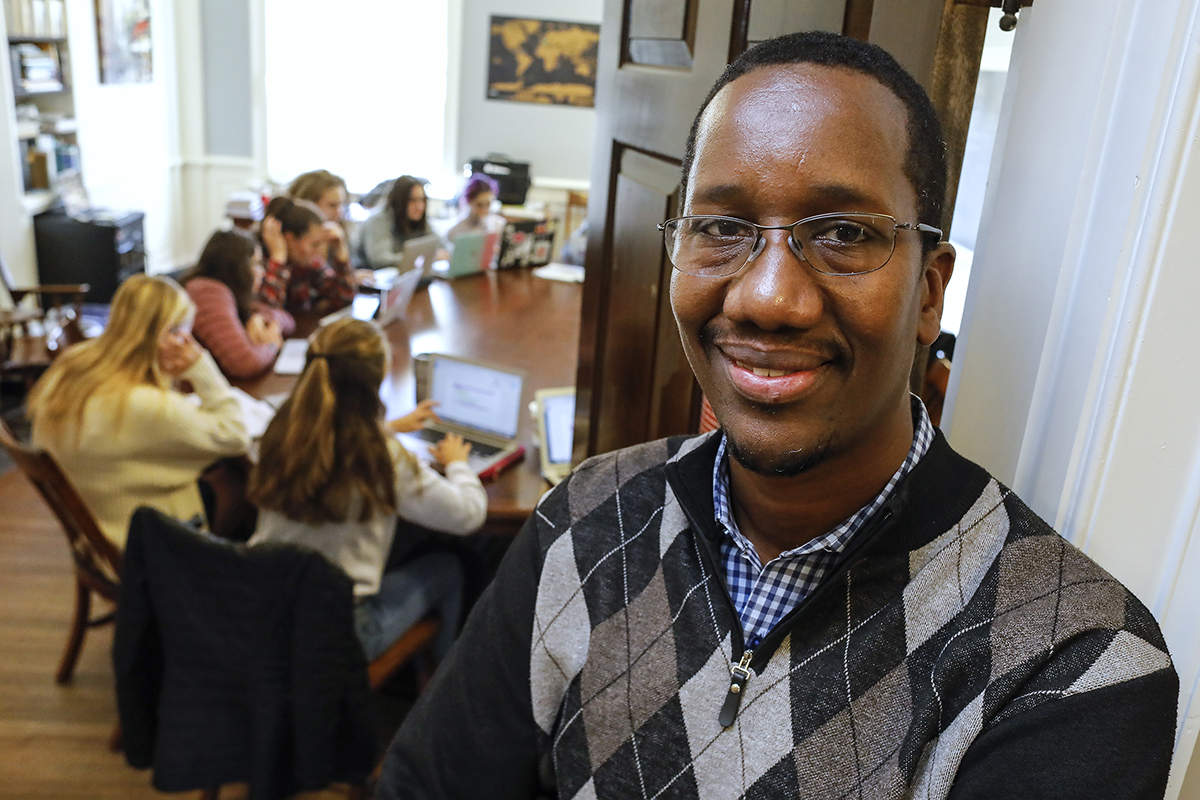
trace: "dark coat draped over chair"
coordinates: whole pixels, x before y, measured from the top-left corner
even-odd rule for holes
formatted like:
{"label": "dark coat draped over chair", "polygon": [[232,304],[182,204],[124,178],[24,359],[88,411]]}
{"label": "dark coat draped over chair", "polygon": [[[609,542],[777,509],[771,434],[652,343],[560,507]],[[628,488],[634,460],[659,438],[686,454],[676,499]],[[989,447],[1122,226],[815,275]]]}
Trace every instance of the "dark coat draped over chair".
{"label": "dark coat draped over chair", "polygon": [[153,785],[162,792],[201,789],[234,782],[248,782],[250,799],[279,798],[339,781],[362,784],[372,769],[376,750],[365,659],[354,631],[352,583],[343,572],[313,551],[282,545],[243,546],[199,533],[157,511],[140,507],[133,516],[125,553],[114,645],[114,658],[123,747],[130,765],[154,768]]}

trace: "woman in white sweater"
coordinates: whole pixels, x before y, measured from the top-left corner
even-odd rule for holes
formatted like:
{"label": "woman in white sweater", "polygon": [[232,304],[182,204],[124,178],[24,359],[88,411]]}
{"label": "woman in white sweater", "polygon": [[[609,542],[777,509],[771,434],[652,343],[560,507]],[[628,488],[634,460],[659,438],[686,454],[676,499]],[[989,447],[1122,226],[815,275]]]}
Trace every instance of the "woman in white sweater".
{"label": "woman in white sweater", "polygon": [[[239,404],[211,356],[198,345],[189,331],[195,308],[182,288],[170,278],[135,275],[124,282],[114,296],[106,329],[99,337],[73,346],[60,355],[31,391],[27,406],[33,425],[33,443],[51,453],[85,500],[106,535],[123,548],[133,509],[146,504],[182,520],[203,519],[204,509],[196,479],[219,458],[246,453],[249,441]],[[173,388],[176,380],[189,382],[195,394],[190,397]]]}
{"label": "woman in white sweater", "polygon": [[259,460],[251,474],[247,495],[260,509],[256,532],[249,543],[290,542],[314,548],[341,567],[354,581],[356,627],[367,658],[372,660],[431,610],[437,610],[443,623],[434,654],[443,656],[456,634],[461,604],[461,566],[449,552],[422,556],[385,575],[383,570],[399,518],[449,534],[469,534],[485,521],[487,498],[478,478],[466,463],[470,447],[460,437],[448,435],[431,450],[445,468],[444,476],[416,460],[391,433],[414,429],[433,413],[427,403],[409,415],[385,424],[379,389],[387,371],[388,350],[376,324],[347,318],[321,328],[310,343],[306,365],[291,396],[285,401],[261,438]]}

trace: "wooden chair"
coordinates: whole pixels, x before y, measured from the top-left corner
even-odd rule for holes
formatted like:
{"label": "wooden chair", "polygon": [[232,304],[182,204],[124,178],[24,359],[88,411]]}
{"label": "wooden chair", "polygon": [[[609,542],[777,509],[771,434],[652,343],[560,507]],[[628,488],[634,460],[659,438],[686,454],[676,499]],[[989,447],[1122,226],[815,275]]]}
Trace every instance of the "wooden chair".
{"label": "wooden chair", "polygon": [[[0,443],[34,486],[61,523],[75,561],[76,595],[74,615],[66,646],[55,677],[56,682],[63,685],[72,679],[88,628],[113,622],[118,594],[122,557],[120,551],[101,531],[88,507],[50,454],[19,443],[5,424],[0,419]],[[114,610],[95,618],[91,617],[92,593],[112,603]]]}
{"label": "wooden chair", "polygon": [[86,338],[79,323],[84,299],[89,289],[88,284],[46,284],[24,287],[16,287],[4,261],[0,255],[0,282],[11,299],[13,308],[0,310],[0,376],[17,375],[29,386],[48,365],[59,350]]}

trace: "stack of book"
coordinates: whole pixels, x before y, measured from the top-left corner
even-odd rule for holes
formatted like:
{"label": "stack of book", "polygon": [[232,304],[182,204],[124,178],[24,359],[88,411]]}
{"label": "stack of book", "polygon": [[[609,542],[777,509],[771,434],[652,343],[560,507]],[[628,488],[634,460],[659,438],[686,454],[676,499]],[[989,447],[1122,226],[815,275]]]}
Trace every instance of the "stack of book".
{"label": "stack of book", "polygon": [[66,38],[65,7],[65,0],[4,0],[8,37],[13,38]]}
{"label": "stack of book", "polygon": [[48,50],[31,43],[23,43],[10,46],[14,81],[18,92],[29,93],[60,91],[64,88],[61,69],[57,56],[57,51],[52,49]]}

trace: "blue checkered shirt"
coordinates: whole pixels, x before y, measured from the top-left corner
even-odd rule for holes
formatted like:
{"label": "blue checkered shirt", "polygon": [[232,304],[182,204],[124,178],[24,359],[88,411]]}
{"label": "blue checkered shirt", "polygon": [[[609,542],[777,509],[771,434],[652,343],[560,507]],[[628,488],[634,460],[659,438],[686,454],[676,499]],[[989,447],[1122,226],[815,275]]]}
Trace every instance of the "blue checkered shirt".
{"label": "blue checkered shirt", "polygon": [[752,649],[791,610],[816,588],[837,563],[852,537],[887,500],[899,480],[911,470],[926,452],[934,437],[934,429],[922,402],[913,396],[914,437],[906,459],[877,496],[858,511],[826,533],[797,548],[784,552],[764,566],[752,543],[740,531],[731,512],[727,440],[723,434],[716,458],[713,477],[715,519],[725,534],[720,542],[721,562],[730,595],[739,614],[747,647]]}

